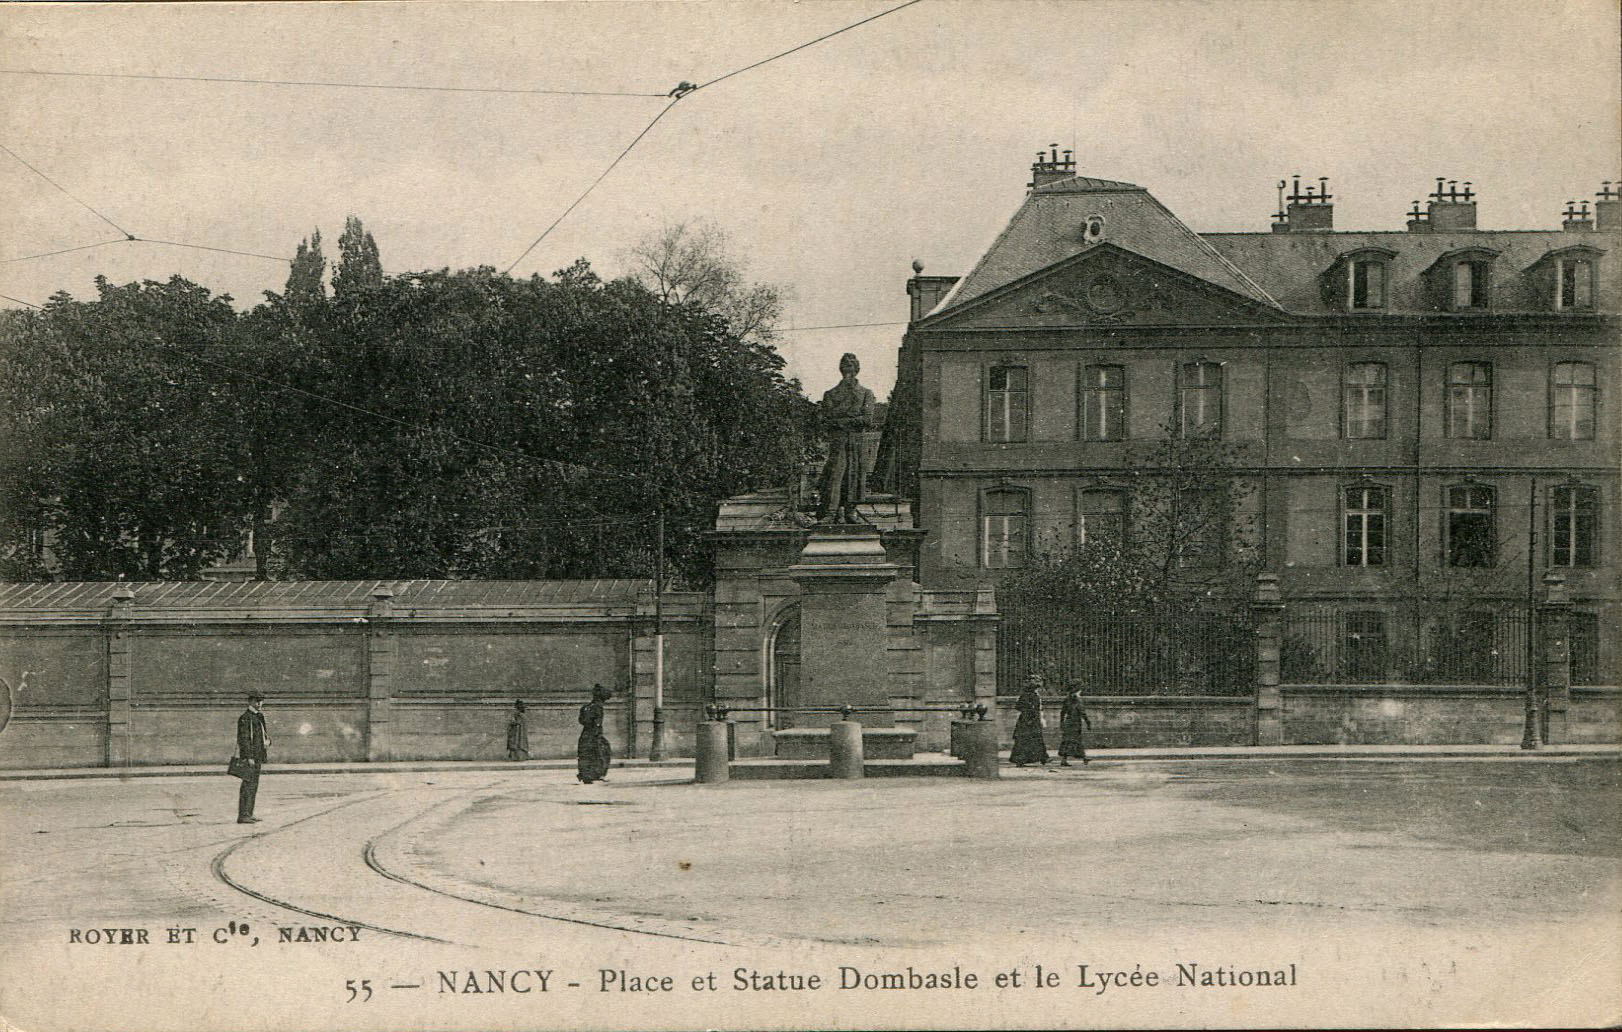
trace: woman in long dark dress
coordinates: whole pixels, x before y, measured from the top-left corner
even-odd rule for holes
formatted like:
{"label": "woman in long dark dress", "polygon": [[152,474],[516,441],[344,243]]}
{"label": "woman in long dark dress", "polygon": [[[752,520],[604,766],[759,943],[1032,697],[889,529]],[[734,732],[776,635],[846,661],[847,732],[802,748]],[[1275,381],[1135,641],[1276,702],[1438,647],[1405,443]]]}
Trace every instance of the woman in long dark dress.
{"label": "woman in long dark dress", "polygon": [[1044,743],[1041,710],[1042,701],[1039,693],[1042,682],[1041,676],[1033,674],[1029,677],[1025,687],[1015,704],[1019,714],[1014,730],[1010,761],[1017,766],[1046,763],[1049,757]]}
{"label": "woman in long dark dress", "polygon": [[1061,742],[1058,750],[1062,766],[1069,766],[1069,758],[1080,758],[1084,765],[1089,762],[1085,749],[1083,728],[1090,730],[1091,726],[1090,719],[1084,709],[1079,689],[1072,685],[1065,699],[1061,713]]}
{"label": "woman in long dark dress", "polygon": [[592,700],[582,706],[579,712],[579,722],[582,728],[577,745],[577,764],[579,781],[586,784],[605,779],[611,760],[611,748],[603,732],[604,704],[612,695],[611,691],[598,684],[594,685]]}
{"label": "woman in long dark dress", "polygon": [[515,700],[514,708],[509,720],[506,745],[508,760],[521,761],[529,760],[529,747],[527,735],[526,705],[523,699]]}

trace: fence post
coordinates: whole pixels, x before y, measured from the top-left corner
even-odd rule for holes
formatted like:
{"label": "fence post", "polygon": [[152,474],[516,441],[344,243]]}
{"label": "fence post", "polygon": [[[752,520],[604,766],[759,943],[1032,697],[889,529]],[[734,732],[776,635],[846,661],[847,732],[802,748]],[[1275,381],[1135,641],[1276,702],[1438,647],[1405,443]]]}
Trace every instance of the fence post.
{"label": "fence post", "polygon": [[1570,616],[1573,604],[1569,597],[1564,575],[1554,572],[1548,572],[1543,575],[1544,597],[1538,604],[1538,631],[1540,640],[1537,654],[1541,659],[1544,706],[1543,741],[1548,744],[1565,744],[1568,740],[1567,714],[1570,698],[1570,657],[1569,632]]}
{"label": "fence post", "polygon": [[107,767],[126,767],[132,765],[131,716],[131,699],[132,661],[129,637],[129,622],[132,616],[135,593],[127,584],[120,584],[113,593],[109,609],[104,619],[104,637],[107,649],[106,718],[105,762]]}
{"label": "fence post", "polygon": [[374,587],[368,612],[366,636],[368,682],[367,697],[367,761],[385,761],[393,758],[393,743],[390,731],[395,661],[395,644],[390,626],[393,591],[386,585],[380,583]]}
{"label": "fence post", "polygon": [[1278,575],[1264,572],[1258,575],[1251,607],[1254,626],[1254,657],[1255,683],[1254,710],[1255,720],[1254,745],[1283,745],[1282,699],[1280,689],[1282,621],[1284,609]]}

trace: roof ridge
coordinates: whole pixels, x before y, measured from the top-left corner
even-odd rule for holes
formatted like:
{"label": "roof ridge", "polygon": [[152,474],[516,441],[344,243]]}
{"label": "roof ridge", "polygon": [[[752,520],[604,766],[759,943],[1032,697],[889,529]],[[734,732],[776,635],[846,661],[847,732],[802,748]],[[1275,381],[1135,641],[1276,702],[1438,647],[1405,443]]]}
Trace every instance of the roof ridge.
{"label": "roof ridge", "polygon": [[1274,307],[1283,310],[1283,306],[1247,274],[1223,255],[1199,234],[1190,228],[1150,192],[1146,190],[1145,194],[1166,216],[1201,248],[1227,269],[1242,283],[1255,292],[1257,298]]}

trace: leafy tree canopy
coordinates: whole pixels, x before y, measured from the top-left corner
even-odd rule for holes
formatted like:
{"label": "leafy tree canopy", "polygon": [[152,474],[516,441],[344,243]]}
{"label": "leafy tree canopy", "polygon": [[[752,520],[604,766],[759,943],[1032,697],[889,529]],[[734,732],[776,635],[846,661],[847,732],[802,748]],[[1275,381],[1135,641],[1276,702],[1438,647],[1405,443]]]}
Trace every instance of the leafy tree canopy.
{"label": "leafy tree canopy", "polygon": [[[657,294],[632,279],[603,282],[583,260],[551,277],[516,280],[487,268],[383,277],[369,233],[350,219],[330,297],[320,287],[323,262],[318,234],[299,245],[286,290],[245,315],[186,280],[100,287],[96,301],[56,297],[44,310],[0,319],[0,556],[6,576],[186,578],[239,548],[243,530],[254,528],[262,575],[338,578],[647,576],[652,572],[656,514],[665,513],[668,564],[678,576],[701,581],[707,574],[703,537],[721,497],[784,480],[806,455],[810,407],[768,343],[736,333],[726,313],[701,300]],[[56,567],[48,571],[39,544],[46,533]]]}

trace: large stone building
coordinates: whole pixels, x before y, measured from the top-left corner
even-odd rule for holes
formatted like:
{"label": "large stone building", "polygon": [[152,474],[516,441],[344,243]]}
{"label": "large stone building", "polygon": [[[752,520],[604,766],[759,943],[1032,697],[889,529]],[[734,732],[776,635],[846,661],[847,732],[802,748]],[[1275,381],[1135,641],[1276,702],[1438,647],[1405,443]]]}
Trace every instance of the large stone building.
{"label": "large stone building", "polygon": [[1619,304],[1622,297],[1622,193],[1607,183],[1593,206],[1569,204],[1558,230],[1479,229],[1472,186],[1439,180],[1423,211],[1417,201],[1404,231],[1337,230],[1327,183],[1294,184],[1268,232],[1194,233],[1141,186],[1078,175],[1056,151],[1038,158],[1025,200],[990,248],[962,278],[918,275],[907,283],[913,306],[882,448],[883,471],[900,494],[915,500],[918,526],[928,531],[918,559],[922,584],[945,589],[1004,579],[1038,552],[1073,547],[1094,532],[1132,527],[1129,474],[1145,443],[1170,434],[1214,438],[1230,446],[1234,473],[1249,479],[1247,519],[1261,568],[1279,574],[1286,601],[1311,604],[1329,620],[1319,652],[1341,651],[1341,679],[1394,680],[1398,639],[1417,649],[1423,636],[1411,614],[1437,608],[1466,614],[1462,639],[1487,653],[1519,650],[1492,613],[1526,614],[1548,571],[1563,574],[1571,599],[1572,680],[1616,685],[1622,497],[1618,493]]}

